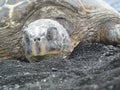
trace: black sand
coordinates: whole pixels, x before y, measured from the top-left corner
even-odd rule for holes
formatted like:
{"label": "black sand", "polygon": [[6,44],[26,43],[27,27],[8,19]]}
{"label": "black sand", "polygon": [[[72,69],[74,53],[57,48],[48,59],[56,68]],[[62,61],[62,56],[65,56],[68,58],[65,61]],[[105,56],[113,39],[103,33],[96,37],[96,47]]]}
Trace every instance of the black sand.
{"label": "black sand", "polygon": [[95,44],[91,44],[85,43],[87,44],[82,44],[77,47],[72,54],[71,53],[70,59],[64,59],[59,57],[53,58],[47,60],[43,60],[39,62],[31,63],[22,62],[15,60],[0,60],[0,90],[120,90],[120,47],[115,47],[111,45],[106,45],[94,43]]}

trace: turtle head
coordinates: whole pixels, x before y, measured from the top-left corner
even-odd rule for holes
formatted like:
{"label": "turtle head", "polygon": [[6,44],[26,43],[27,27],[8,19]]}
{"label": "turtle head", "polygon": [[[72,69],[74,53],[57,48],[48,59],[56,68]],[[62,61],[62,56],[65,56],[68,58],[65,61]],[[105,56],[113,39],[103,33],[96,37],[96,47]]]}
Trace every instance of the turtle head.
{"label": "turtle head", "polygon": [[62,25],[61,25],[57,22],[52,20],[46,19],[41,19],[39,20],[38,20],[34,22],[33,22],[26,27],[23,31],[23,45],[25,53],[26,58],[30,61],[46,58],[50,56],[52,56],[64,54],[71,52],[71,44],[69,36],[67,32]]}

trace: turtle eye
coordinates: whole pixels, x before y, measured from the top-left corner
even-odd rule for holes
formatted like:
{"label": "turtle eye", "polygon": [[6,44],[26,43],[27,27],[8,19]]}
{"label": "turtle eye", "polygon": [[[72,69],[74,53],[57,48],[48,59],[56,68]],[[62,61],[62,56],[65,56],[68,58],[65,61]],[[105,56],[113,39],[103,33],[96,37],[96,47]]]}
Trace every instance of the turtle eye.
{"label": "turtle eye", "polygon": [[55,27],[50,27],[49,29],[48,27],[47,34],[47,38],[48,40],[52,40],[56,38],[58,34],[57,28]]}
{"label": "turtle eye", "polygon": [[47,38],[48,40],[52,40],[53,38],[53,34],[52,36],[49,30],[47,33]]}

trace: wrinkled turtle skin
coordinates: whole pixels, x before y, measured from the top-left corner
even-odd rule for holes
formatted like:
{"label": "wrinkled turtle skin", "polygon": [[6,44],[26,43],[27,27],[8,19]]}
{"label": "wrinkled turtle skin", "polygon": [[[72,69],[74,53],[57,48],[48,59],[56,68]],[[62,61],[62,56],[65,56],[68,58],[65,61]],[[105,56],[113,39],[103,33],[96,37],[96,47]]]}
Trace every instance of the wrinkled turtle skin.
{"label": "wrinkled turtle skin", "polygon": [[24,59],[25,57],[24,49],[23,49],[22,32],[25,26],[29,25],[32,22],[41,19],[50,19],[54,20],[58,22],[65,28],[69,35],[71,41],[71,45],[73,49],[81,42],[83,41],[92,42],[99,42],[107,44],[119,44],[120,42],[120,32],[119,28],[120,20],[120,15],[117,11],[101,0],[51,0],[1,0],[0,3],[0,58],[9,59]]}

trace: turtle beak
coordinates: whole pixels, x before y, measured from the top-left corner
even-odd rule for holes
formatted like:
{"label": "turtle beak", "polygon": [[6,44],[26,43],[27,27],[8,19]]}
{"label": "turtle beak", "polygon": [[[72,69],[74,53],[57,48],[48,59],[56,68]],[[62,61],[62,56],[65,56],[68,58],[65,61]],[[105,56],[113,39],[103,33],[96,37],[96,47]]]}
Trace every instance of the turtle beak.
{"label": "turtle beak", "polygon": [[46,51],[43,39],[39,38],[34,38],[32,41],[32,55],[35,56],[44,55]]}

